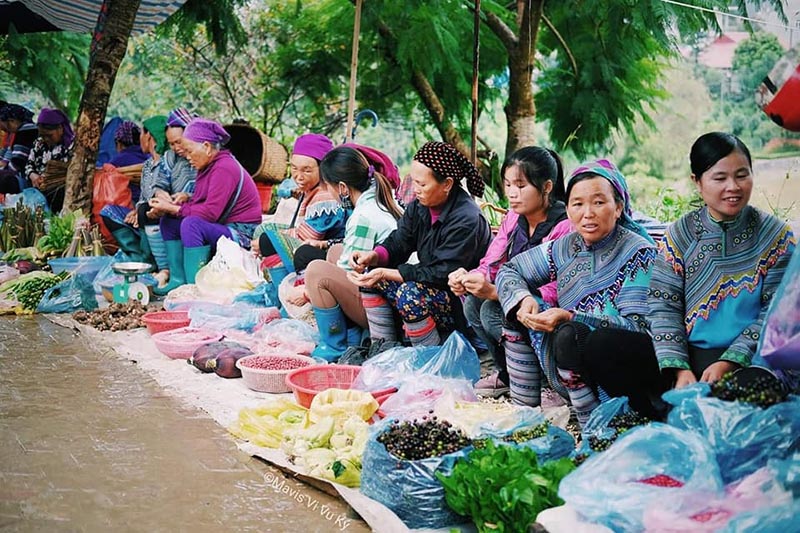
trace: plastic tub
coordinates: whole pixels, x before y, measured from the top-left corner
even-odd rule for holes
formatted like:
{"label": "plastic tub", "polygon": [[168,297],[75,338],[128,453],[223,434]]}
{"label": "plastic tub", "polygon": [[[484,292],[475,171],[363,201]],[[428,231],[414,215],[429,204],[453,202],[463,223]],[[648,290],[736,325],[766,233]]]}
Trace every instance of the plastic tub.
{"label": "plastic tub", "polygon": [[[361,367],[352,365],[315,365],[291,371],[286,377],[286,384],[293,392],[297,403],[304,407],[309,408],[314,397],[318,393],[331,388],[350,389],[353,382],[360,371]],[[387,396],[397,390],[394,388],[370,392],[376,399]]]}
{"label": "plastic tub", "polygon": [[[271,393],[285,393],[291,390],[286,382],[286,377],[291,371],[315,364],[314,360],[309,357],[296,355],[250,355],[241,358],[236,362],[236,366],[242,373],[242,377],[246,386],[255,391]],[[247,365],[258,359],[270,359],[276,362],[283,360],[294,368],[273,370],[262,368],[257,368]]]}
{"label": "plastic tub", "polygon": [[167,331],[189,326],[191,321],[188,315],[188,311],[158,311],[156,312],[148,312],[142,316],[142,320],[145,324],[148,332],[151,336],[160,332]]}
{"label": "plastic tub", "polygon": [[157,333],[151,337],[159,350],[168,357],[172,359],[187,359],[192,356],[195,350],[201,346],[213,342],[221,340],[223,335],[216,332],[212,332],[189,327],[185,327]]}

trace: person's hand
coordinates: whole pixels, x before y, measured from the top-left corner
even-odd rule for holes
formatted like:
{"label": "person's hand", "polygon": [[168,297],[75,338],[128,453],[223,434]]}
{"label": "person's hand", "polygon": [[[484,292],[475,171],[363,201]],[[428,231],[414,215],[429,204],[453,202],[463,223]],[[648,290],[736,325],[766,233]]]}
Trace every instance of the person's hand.
{"label": "person's hand", "polygon": [[475,296],[484,300],[497,300],[497,295],[496,286],[488,281],[484,275],[479,272],[466,274],[462,279],[462,283],[467,292]]}
{"label": "person's hand", "polygon": [[291,304],[299,307],[304,305],[309,301],[307,293],[304,286],[299,286],[297,287],[293,287],[288,293],[286,298],[287,302]]}
{"label": "person's hand", "polygon": [[161,198],[151,198],[148,203],[151,208],[151,210],[155,212],[156,216],[162,216],[166,215],[175,214],[179,211],[179,206],[169,201],[167,201]]}
{"label": "person's hand", "polygon": [[710,383],[717,381],[726,373],[736,370],[740,366],[735,363],[723,360],[720,360],[707,367],[701,376],[700,381]]}
{"label": "person's hand", "polygon": [[33,187],[40,189],[41,187],[44,183],[44,179],[40,174],[36,173],[32,173],[28,176],[31,182]]}
{"label": "person's hand", "polygon": [[134,209],[131,211],[125,216],[124,221],[125,223],[133,226],[134,227],[138,227],[138,216],[137,211],[138,210]]}
{"label": "person's hand", "polygon": [[367,267],[377,264],[378,258],[378,254],[373,251],[357,251],[353,253],[348,262],[351,269],[357,273],[363,273]]}
{"label": "person's hand", "polygon": [[167,192],[161,189],[157,188],[156,188],[153,194],[153,197],[160,198],[161,198],[165,200],[170,201],[172,200],[172,196]]}
{"label": "person's hand", "polygon": [[255,254],[253,255],[259,256],[261,255],[260,246],[260,238],[256,238],[251,240],[251,251]]}
{"label": "person's hand", "polygon": [[552,333],[557,326],[572,319],[572,313],[564,309],[554,307],[533,315],[529,318],[530,330]]}
{"label": "person's hand", "polygon": [[327,241],[322,240],[308,239],[303,242],[303,244],[304,244],[312,246],[316,248],[323,249],[327,248]]}
{"label": "person's hand", "polygon": [[365,288],[371,288],[380,281],[386,279],[389,269],[381,268],[376,268],[363,273],[360,273],[353,271],[348,272],[348,279],[357,286]]}
{"label": "person's hand", "polygon": [[519,304],[516,315],[517,320],[524,326],[530,330],[529,324],[532,317],[539,312],[539,306],[535,299],[531,296],[526,296]]}
{"label": "person's hand", "polygon": [[187,202],[190,198],[189,194],[184,192],[179,192],[181,193],[176,193],[172,195],[171,199],[174,204],[181,205]]}
{"label": "person's hand", "polygon": [[675,373],[676,380],[674,388],[677,389],[696,383],[697,381],[694,374],[691,370],[683,369],[678,369]]}
{"label": "person's hand", "polygon": [[460,297],[466,294],[466,290],[462,283],[463,275],[464,277],[467,273],[466,269],[460,268],[448,274],[448,284],[451,290],[455,295]]}

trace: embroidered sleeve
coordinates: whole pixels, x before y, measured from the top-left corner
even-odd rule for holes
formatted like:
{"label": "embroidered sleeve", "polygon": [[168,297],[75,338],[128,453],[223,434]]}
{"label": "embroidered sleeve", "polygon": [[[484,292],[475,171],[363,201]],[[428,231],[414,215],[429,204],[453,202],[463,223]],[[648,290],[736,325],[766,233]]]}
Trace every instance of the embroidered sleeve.
{"label": "embroidered sleeve", "polygon": [[678,249],[671,246],[670,229],[659,244],[659,253],[655,262],[647,298],[649,310],[648,321],[660,369],[673,368],[690,369],[688,351],[688,345],[685,321],[685,281],[683,275],[682,260]]}

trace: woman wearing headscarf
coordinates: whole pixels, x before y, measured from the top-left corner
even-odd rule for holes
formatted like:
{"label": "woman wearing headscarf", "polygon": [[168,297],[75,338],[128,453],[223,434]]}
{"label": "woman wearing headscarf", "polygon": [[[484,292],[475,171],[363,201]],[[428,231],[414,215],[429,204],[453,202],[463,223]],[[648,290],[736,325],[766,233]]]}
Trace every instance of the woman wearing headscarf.
{"label": "woman wearing headscarf", "polygon": [[[460,301],[448,287],[448,274],[460,267],[475,268],[485,254],[491,239],[491,231],[477,204],[460,185],[466,180],[469,192],[477,196],[482,195],[484,184],[476,168],[454,146],[441,142],[427,142],[414,156],[411,167],[416,198],[407,208],[394,231],[372,251],[355,251],[349,259],[352,270],[348,275],[353,282],[363,288],[362,299],[373,340],[398,341],[394,313],[400,314],[406,335],[414,346],[441,344],[442,335],[465,326]],[[419,264],[406,263],[413,252],[418,254]]]}
{"label": "woman wearing headscarf", "polygon": [[754,183],[750,151],[738,137],[728,133],[712,132],[700,136],[692,146],[690,154],[691,178],[704,202],[704,206],[684,216],[668,228],[659,248],[648,299],[651,311],[648,318],[660,369],[674,387],[679,388],[698,381],[709,382],[717,381],[726,373],[749,367],[752,363],[767,311],[789,263],[796,241],[791,229],[785,222],[748,204]]}
{"label": "woman wearing headscarf", "polygon": [[[633,221],[626,180],[611,162],[600,160],[579,167],[573,172],[567,184],[567,214],[576,231],[560,239],[548,242],[514,257],[499,270],[497,277],[497,291],[508,325],[517,322],[530,331],[535,347],[523,342],[505,343],[507,357],[530,362],[534,368],[538,359],[555,388],[567,392],[579,422],[584,424],[592,411],[606,395],[628,396],[633,409],[650,416],[656,415],[649,397],[664,390],[650,339],[646,332],[647,290],[657,253],[656,247],[643,228]],[[548,307],[542,299],[538,289],[552,281],[556,281],[558,306]],[[504,328],[504,338],[519,338],[519,332]]]}
{"label": "woman wearing headscarf", "polygon": [[0,194],[15,194],[32,185],[26,176],[25,171],[30,151],[38,136],[38,129],[32,121],[33,113],[25,107],[15,104],[7,104],[0,108],[0,126],[7,134],[2,160],[0,160]]}
{"label": "woman wearing headscarf", "polygon": [[[68,118],[64,112],[58,109],[43,108],[40,112],[37,121],[39,135],[31,149],[25,169],[26,177],[34,187],[41,188],[44,180],[43,175],[47,162],[51,160],[68,161],[71,156],[72,144],[75,136]],[[55,212],[59,211],[63,202],[64,187],[49,191],[46,196],[51,209]]]}
{"label": "woman wearing headscarf", "polygon": [[[288,270],[300,273],[304,271],[308,264],[315,259],[325,259],[328,247],[343,238],[346,219],[346,213],[321,181],[319,166],[326,154],[333,149],[333,143],[326,135],[309,133],[300,136],[295,140],[290,161],[291,176],[298,186],[292,194],[298,196],[299,202],[289,229],[282,229],[271,223],[263,224],[256,230],[252,248],[264,257],[264,264],[269,268],[280,266],[282,262],[270,238],[270,234],[279,231],[304,243],[292,251],[293,265],[282,265]],[[298,305],[303,303],[304,297],[301,290],[295,301]],[[273,282],[281,282],[278,278]]]}
{"label": "woman wearing headscarf", "polygon": [[185,283],[194,283],[197,272],[208,260],[219,238],[224,236],[249,249],[254,229],[261,220],[261,203],[255,183],[249,174],[228,150],[222,148],[231,138],[219,122],[199,118],[191,121],[184,132],[182,143],[189,161],[198,171],[194,194],[187,202],[180,204],[171,199],[156,197],[149,201],[154,215],[162,216],[160,224],[162,236],[165,242],[171,279],[165,288],[155,290],[159,294],[166,294],[170,290]]}
{"label": "woman wearing headscarf", "polygon": [[[144,120],[142,132],[139,137],[141,151],[149,156],[143,165],[140,183],[140,197],[133,209],[119,205],[107,205],[102,209],[100,214],[106,226],[111,232],[122,250],[134,261],[152,261],[151,254],[155,255],[156,250],[151,250],[145,231],[148,226],[157,226],[160,218],[148,216],[149,200],[155,196],[157,191],[157,170],[166,142],[164,132],[166,125],[166,117],[159,115]],[[160,270],[166,269],[166,253],[160,253],[154,258]]]}
{"label": "woman wearing headscarf", "polygon": [[117,153],[109,162],[112,166],[119,167],[124,167],[144,163],[150,155],[142,151],[140,140],[141,131],[137,124],[128,120],[124,120],[119,126],[114,134],[114,138],[116,145]]}

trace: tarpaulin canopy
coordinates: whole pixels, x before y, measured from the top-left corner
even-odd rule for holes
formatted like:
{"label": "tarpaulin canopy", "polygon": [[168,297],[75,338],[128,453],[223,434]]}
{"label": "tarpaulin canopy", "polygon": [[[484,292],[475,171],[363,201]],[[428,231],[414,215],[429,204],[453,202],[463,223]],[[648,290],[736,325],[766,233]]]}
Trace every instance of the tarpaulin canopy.
{"label": "tarpaulin canopy", "polygon": [[[7,34],[11,24],[20,33],[52,31],[93,32],[104,0],[0,0],[0,34]],[[181,7],[186,0],[141,0],[133,31],[135,33],[145,32],[155,27]]]}

